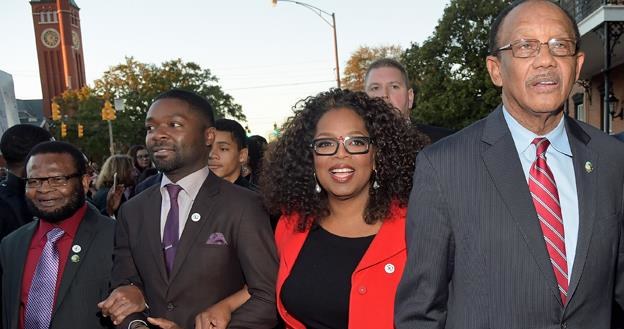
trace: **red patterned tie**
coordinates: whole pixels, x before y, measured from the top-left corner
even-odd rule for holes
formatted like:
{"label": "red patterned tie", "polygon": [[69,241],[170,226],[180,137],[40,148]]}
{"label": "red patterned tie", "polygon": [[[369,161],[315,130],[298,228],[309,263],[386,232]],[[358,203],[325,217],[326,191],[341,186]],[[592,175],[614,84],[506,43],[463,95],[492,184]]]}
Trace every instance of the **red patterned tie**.
{"label": "red patterned tie", "polygon": [[552,173],[547,163],[545,154],[550,142],[545,138],[535,138],[532,143],[536,145],[536,159],[530,169],[528,185],[538,217],[557,282],[563,304],[565,304],[567,299],[568,281],[568,267],[567,265],[563,222],[557,187]]}

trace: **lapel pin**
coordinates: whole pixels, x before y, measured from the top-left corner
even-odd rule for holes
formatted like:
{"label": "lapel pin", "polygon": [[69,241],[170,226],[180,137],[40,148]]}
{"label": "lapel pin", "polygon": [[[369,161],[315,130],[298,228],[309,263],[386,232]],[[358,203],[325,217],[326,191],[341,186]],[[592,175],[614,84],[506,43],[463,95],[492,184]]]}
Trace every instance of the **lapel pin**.
{"label": "lapel pin", "polygon": [[74,253],[78,253],[82,250],[80,245],[74,245],[72,246],[72,250]]}
{"label": "lapel pin", "polygon": [[70,258],[73,263],[78,263],[80,260],[80,256],[76,254],[75,254],[70,257],[72,258]]}
{"label": "lapel pin", "polygon": [[587,173],[591,173],[593,170],[593,164],[589,161],[588,160],[585,164],[585,170]]}
{"label": "lapel pin", "polygon": [[194,222],[198,222],[201,218],[201,215],[197,213],[193,213],[191,216],[191,220]]}
{"label": "lapel pin", "polygon": [[386,273],[390,274],[394,273],[395,269],[395,266],[393,264],[389,263],[385,265],[384,269]]}

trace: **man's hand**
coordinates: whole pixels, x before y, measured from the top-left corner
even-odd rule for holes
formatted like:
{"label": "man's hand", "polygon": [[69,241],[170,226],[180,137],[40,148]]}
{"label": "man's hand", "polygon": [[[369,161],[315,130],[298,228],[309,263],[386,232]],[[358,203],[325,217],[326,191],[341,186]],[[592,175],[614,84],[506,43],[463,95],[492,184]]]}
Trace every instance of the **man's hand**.
{"label": "man's hand", "polygon": [[222,301],[210,307],[204,311],[198,314],[195,318],[195,329],[225,329],[230,321],[232,309],[226,302]]}
{"label": "man's hand", "polygon": [[129,315],[133,313],[141,312],[146,309],[146,303],[142,291],[137,287],[133,285],[128,285],[124,286],[121,286],[117,288],[103,301],[97,304],[102,311],[103,316],[110,316],[113,324],[118,325]]}
{"label": "man's hand", "polygon": [[166,329],[182,329],[177,324],[173,322],[163,318],[154,318],[148,317],[147,319],[149,323],[158,326],[159,328]]}

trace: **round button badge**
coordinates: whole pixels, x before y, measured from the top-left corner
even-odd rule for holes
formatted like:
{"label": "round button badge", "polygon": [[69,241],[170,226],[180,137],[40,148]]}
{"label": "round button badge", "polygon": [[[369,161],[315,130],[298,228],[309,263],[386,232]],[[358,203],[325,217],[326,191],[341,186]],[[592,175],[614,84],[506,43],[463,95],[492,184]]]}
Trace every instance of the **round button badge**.
{"label": "round button badge", "polygon": [[198,222],[201,218],[201,215],[197,213],[193,213],[191,216],[191,220],[194,222]]}
{"label": "round button badge", "polygon": [[385,265],[384,269],[386,273],[390,274],[394,273],[395,269],[395,266],[393,264],[389,263]]}

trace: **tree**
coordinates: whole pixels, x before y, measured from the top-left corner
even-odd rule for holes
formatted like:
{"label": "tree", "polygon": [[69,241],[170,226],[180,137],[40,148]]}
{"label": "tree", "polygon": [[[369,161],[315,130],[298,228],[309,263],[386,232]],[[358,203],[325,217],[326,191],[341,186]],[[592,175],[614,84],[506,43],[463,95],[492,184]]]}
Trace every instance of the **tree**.
{"label": "tree", "polygon": [[365,46],[361,46],[352,54],[347,63],[344,70],[343,79],[341,80],[342,88],[357,91],[364,91],[364,80],[366,71],[372,62],[381,58],[388,58],[399,59],[404,51],[399,46],[395,45],[389,46],[371,47]]}
{"label": "tree", "polygon": [[179,88],[192,91],[207,98],[215,110],[215,117],[223,117],[227,115],[245,122],[245,116],[240,105],[235,103],[232,96],[224,92],[218,84],[218,80],[208,69],[204,69],[192,62],[184,62],[180,59],[164,62],[160,66],[138,62],[132,57],[127,57],[126,62],[110,68],[101,78],[95,81],[95,92],[110,100],[121,97],[125,102],[124,110],[117,112],[117,120],[113,121],[114,136],[116,141],[123,141],[127,145],[143,143],[145,138],[144,121],[146,113],[154,98],[159,94],[173,88]]}
{"label": "tree", "polygon": [[485,116],[500,103],[500,94],[496,87],[492,84],[486,67],[485,60],[488,53],[488,38],[490,26],[498,13],[510,1],[502,0],[451,0],[438,24],[433,35],[426,40],[422,45],[412,44],[401,57],[411,78],[416,93],[413,117],[418,122],[456,129],[460,129]]}
{"label": "tree", "polygon": [[[85,87],[79,90],[67,90],[60,96],[54,99],[59,105],[63,115],[62,120],[68,127],[66,137],[61,138],[60,133],[61,122],[57,121],[53,122],[53,132],[56,139],[68,142],[76,146],[80,149],[92,160],[96,161],[101,165],[106,158],[110,155],[107,123],[101,120],[101,109],[105,101],[103,97],[94,93],[92,89]],[[78,138],[78,124],[84,125],[84,137]]]}

